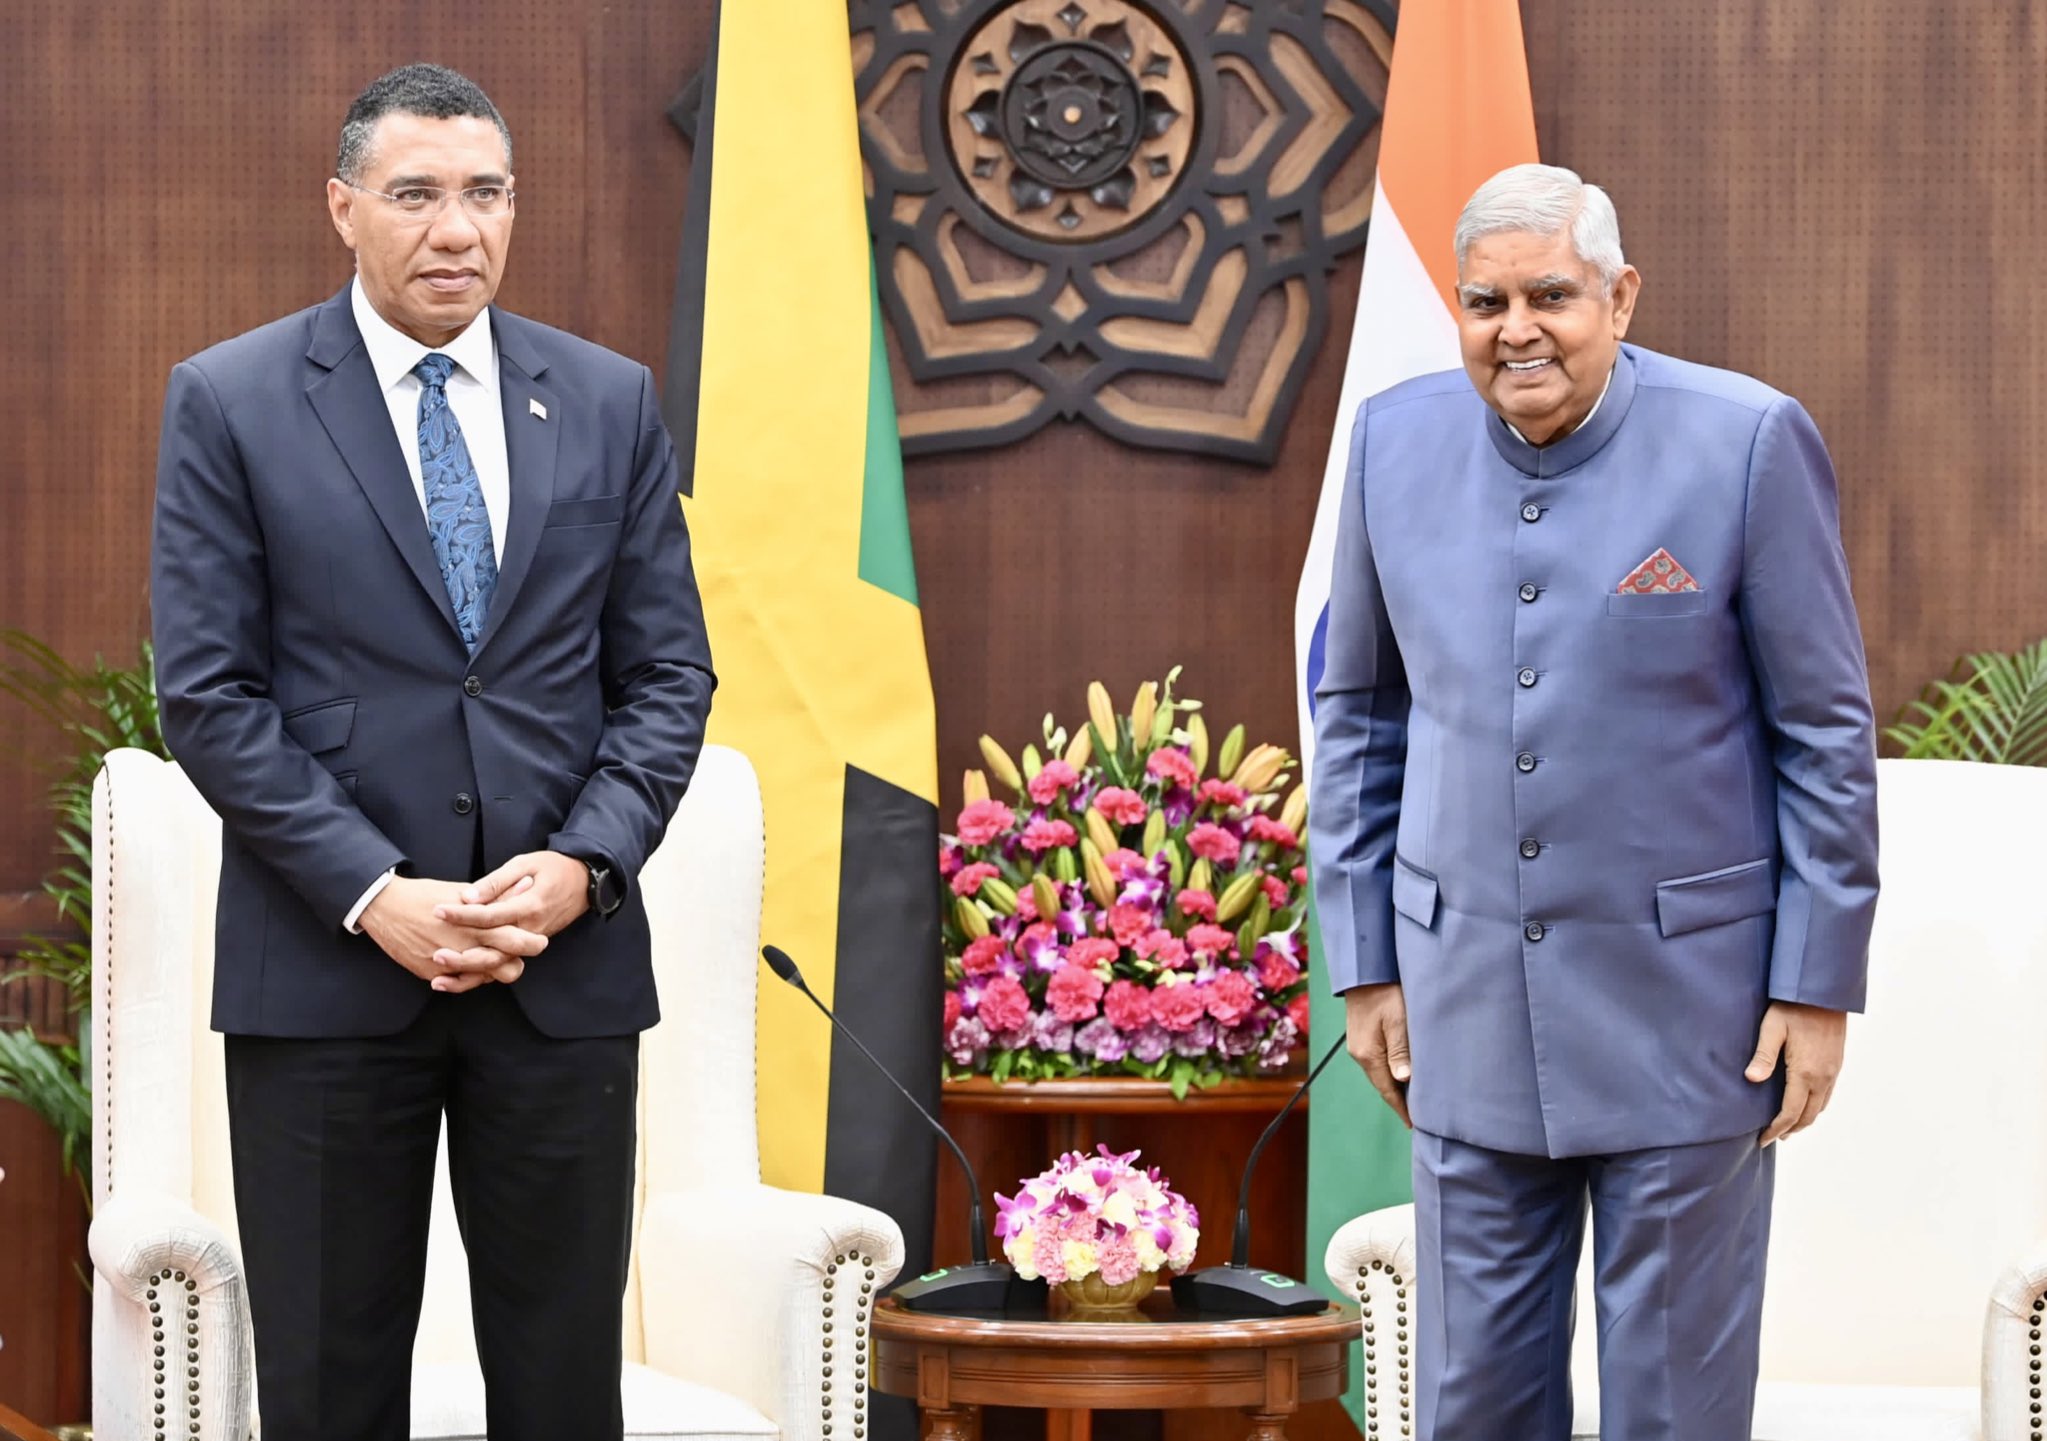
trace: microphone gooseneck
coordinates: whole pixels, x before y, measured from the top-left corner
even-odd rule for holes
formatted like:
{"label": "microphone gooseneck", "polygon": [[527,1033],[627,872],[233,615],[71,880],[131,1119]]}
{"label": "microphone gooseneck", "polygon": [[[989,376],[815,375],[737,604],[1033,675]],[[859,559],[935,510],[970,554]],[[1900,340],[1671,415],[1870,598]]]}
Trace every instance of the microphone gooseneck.
{"label": "microphone gooseneck", "polygon": [[762,948],[763,959],[776,976],[801,992],[860,1052],[902,1095],[951,1149],[967,1177],[970,1209],[970,1237],[973,1263],[978,1266],[987,1264],[986,1229],[978,1179],[965,1153],[946,1129],[843,1022],[808,987],[794,961],[778,947],[768,944]]}
{"label": "microphone gooseneck", "polygon": [[1324,1069],[1346,1045],[1346,1038],[1340,1035],[1267,1126],[1255,1144],[1246,1163],[1240,1184],[1230,1265],[1240,1269],[1248,1267],[1250,1228],[1249,1206],[1251,1181],[1263,1149],[1276,1133],[1281,1124]]}

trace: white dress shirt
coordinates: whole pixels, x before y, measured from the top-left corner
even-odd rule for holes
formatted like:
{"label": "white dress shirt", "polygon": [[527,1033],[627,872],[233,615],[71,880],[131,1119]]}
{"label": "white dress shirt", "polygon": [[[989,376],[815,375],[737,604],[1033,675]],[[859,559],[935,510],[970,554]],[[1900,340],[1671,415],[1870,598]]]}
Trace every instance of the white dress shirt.
{"label": "white dress shirt", "polygon": [[[1610,369],[1607,381],[1594,405],[1582,420],[1567,433],[1573,433],[1589,424],[1603,403],[1610,388],[1613,373]],[[1527,437],[1510,422],[1504,422],[1504,416],[1503,421],[1516,438],[1528,444]],[[1554,437],[1559,441],[1563,436]]]}
{"label": "white dress shirt", "polygon": [[[448,402],[461,429],[480,482],[496,553],[502,557],[510,503],[509,468],[496,350],[487,308],[460,334],[438,350],[456,363],[445,388]],[[358,277],[351,286],[351,307],[386,405],[425,520],[426,502],[418,439],[418,412],[424,384],[412,369],[433,349],[390,326],[369,302]],[[343,922],[348,932],[357,933],[360,915],[396,874],[389,870],[370,884]]]}

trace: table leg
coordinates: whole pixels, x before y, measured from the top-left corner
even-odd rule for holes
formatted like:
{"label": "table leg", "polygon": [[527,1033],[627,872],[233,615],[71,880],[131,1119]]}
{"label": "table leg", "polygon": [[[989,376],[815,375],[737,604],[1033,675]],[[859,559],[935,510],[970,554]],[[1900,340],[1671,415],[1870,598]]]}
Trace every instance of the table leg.
{"label": "table leg", "polygon": [[1285,1441],[1285,1426],[1289,1413],[1252,1410],[1247,1413],[1252,1424],[1246,1441]]}
{"label": "table leg", "polygon": [[922,1411],[924,1441],[980,1441],[980,1410],[978,1406],[960,1405],[946,1408],[928,1407]]}
{"label": "table leg", "polygon": [[1091,1441],[1091,1411],[1086,1409],[1053,1409],[1046,1412],[1046,1441]]}

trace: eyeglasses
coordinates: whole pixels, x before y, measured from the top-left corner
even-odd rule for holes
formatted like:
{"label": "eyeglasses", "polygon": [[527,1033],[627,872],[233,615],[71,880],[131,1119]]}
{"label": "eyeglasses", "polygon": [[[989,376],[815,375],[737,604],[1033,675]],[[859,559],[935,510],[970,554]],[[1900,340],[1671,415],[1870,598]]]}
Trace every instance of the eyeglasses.
{"label": "eyeglasses", "polygon": [[430,221],[442,213],[452,195],[459,195],[464,210],[473,218],[494,218],[511,211],[514,191],[500,185],[482,185],[454,191],[432,186],[407,186],[390,193],[343,181],[351,189],[386,200],[400,216],[409,220]]}

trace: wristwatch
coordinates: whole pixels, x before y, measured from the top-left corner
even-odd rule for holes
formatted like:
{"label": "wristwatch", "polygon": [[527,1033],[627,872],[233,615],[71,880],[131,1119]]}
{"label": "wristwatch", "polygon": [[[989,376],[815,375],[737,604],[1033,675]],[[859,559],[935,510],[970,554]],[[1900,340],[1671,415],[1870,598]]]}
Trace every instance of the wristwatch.
{"label": "wristwatch", "polygon": [[614,874],[608,861],[599,856],[579,855],[574,858],[581,860],[588,868],[588,908],[602,919],[608,919],[621,907],[624,897],[623,888]]}

